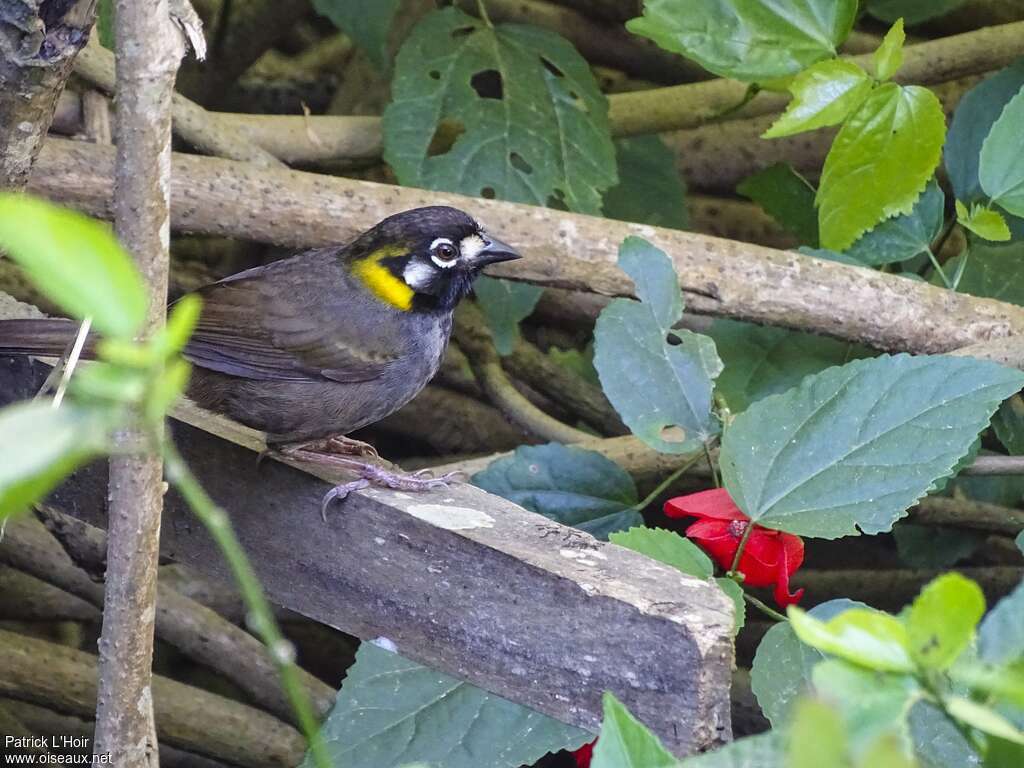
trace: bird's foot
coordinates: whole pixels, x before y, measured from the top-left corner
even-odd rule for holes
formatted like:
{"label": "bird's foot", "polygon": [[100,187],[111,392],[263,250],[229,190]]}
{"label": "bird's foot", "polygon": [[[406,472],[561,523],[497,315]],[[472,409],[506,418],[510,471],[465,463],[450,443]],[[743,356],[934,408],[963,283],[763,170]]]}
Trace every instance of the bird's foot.
{"label": "bird's foot", "polygon": [[449,487],[451,482],[455,481],[465,473],[459,472],[450,472],[435,478],[428,468],[411,473],[396,472],[376,464],[343,459],[337,460],[360,475],[359,479],[335,486],[324,496],[321,506],[322,517],[326,523],[327,508],[334,499],[343,500],[352,492],[374,485],[392,489],[419,492]]}

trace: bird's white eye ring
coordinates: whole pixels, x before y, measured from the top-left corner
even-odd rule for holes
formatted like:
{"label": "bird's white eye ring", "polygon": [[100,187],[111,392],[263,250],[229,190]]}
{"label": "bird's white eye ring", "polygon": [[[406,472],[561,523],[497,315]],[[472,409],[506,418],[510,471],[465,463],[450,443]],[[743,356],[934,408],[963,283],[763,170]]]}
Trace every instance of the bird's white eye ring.
{"label": "bird's white eye ring", "polygon": [[458,259],[459,255],[459,250],[449,238],[437,238],[432,242],[430,247],[431,259],[437,266],[445,269],[453,267]]}

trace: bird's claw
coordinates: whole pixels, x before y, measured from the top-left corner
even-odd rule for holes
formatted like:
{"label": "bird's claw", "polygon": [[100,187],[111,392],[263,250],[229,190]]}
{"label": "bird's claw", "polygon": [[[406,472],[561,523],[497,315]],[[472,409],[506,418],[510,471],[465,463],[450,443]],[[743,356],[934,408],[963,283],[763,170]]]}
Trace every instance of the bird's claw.
{"label": "bird's claw", "polygon": [[324,497],[321,506],[322,516],[326,523],[327,508],[334,499],[343,500],[352,492],[375,485],[397,490],[420,492],[451,487],[450,484],[466,474],[460,471],[450,472],[435,478],[429,469],[407,474],[394,472],[372,464],[358,464],[352,461],[352,468],[357,470],[361,476],[359,479],[333,487]]}

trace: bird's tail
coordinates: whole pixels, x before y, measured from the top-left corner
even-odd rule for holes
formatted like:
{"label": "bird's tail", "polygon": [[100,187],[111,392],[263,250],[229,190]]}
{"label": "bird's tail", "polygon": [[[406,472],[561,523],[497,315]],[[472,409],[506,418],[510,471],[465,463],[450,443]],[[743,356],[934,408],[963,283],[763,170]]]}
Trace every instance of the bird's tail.
{"label": "bird's tail", "polygon": [[[60,357],[73,342],[78,332],[79,323],[70,319],[55,318],[51,319],[16,319],[0,320],[0,356],[21,354]],[[90,335],[83,351],[83,357],[94,357],[95,336]]]}

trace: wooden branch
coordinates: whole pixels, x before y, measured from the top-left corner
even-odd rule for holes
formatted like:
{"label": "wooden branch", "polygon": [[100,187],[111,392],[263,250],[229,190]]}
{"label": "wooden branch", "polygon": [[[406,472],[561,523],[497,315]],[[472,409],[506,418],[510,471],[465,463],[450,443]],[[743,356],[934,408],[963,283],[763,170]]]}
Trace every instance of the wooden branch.
{"label": "wooden branch", "polygon": [[[110,458],[110,523],[103,625],[99,646],[99,673],[94,754],[130,768],[156,767],[159,763],[153,718],[151,675],[160,526],[163,493],[162,458],[158,452]],[[127,0],[116,0],[114,17],[117,52],[117,86],[116,133],[118,137],[114,191],[115,232],[123,247],[132,254],[149,289],[149,308],[142,334],[148,337],[163,326],[166,314],[169,254],[171,115],[171,96],[179,63],[184,53],[185,40],[172,21],[167,0],[143,4]]]}
{"label": "wooden branch", "polygon": [[[543,285],[614,295],[633,295],[629,279],[615,266],[618,245],[630,234],[645,237],[673,258],[689,311],[787,327],[862,342],[881,349],[936,353],[975,343],[1024,333],[1024,307],[957,293],[901,277],[800,255],[681,231],[627,223],[530,206],[298,172],[254,169],[250,164],[181,154],[173,156],[172,226],[184,230],[226,235],[302,247],[344,242],[392,213],[426,204],[449,204],[466,209],[522,251],[526,258],[494,267],[493,274]],[[109,149],[52,138],[43,148],[28,185],[31,191],[102,217],[110,215],[112,159]]]}
{"label": "wooden branch", "polygon": [[[619,94],[610,100],[609,119],[619,135],[634,135],[692,128],[717,120],[727,113],[729,119],[747,118],[781,111],[789,100],[789,94],[763,91],[739,110],[735,108],[744,102],[748,84],[726,79],[716,79],[704,82]],[[905,61],[895,80],[902,83],[931,84],[953,80],[1002,68],[1024,53],[1024,21],[978,30],[909,46],[905,50]],[[872,53],[849,58],[862,66],[870,68]]]}
{"label": "wooden branch", "polygon": [[[189,751],[239,764],[263,768],[292,768],[302,760],[306,743],[297,731],[267,714],[238,702],[159,676],[152,676],[153,695],[159,739]],[[84,718],[91,716],[97,694],[97,659],[92,654],[0,629],[0,643],[5,651],[0,656],[0,696],[56,709]],[[111,761],[119,768],[129,763]]]}
{"label": "wooden branch", "polygon": [[76,55],[86,42],[96,14],[95,0],[74,0],[70,2],[45,4],[20,2],[0,4],[0,189],[19,190],[24,187],[52,120],[59,96],[70,73]]}
{"label": "wooden branch", "polygon": [[1024,511],[969,499],[949,498],[928,495],[910,510],[914,523],[933,525],[952,526],[1015,536],[1024,528]]}
{"label": "wooden branch", "polygon": [[[732,654],[732,606],[715,586],[683,575],[674,569],[550,521],[466,484],[417,495],[374,489],[353,495],[321,521],[320,500],[330,485],[274,461],[257,464],[253,452],[178,423],[173,436],[206,489],[227,511],[269,594],[279,604],[363,638],[389,637],[402,655],[457,676],[497,694],[560,719],[596,731],[601,720],[601,692],[612,690],[679,755],[708,747],[729,736],[728,693]],[[162,542],[166,555],[227,581],[230,577],[214,543],[173,492],[167,495]],[[105,522],[106,470],[101,462],[79,472],[51,498],[53,503],[94,524]],[[44,366],[13,358],[0,367],[0,402],[23,398],[45,375]]]}
{"label": "wooden branch", "polygon": [[99,621],[100,613],[94,606],[25,572],[6,566],[0,566],[0,621],[68,621],[94,623]]}

